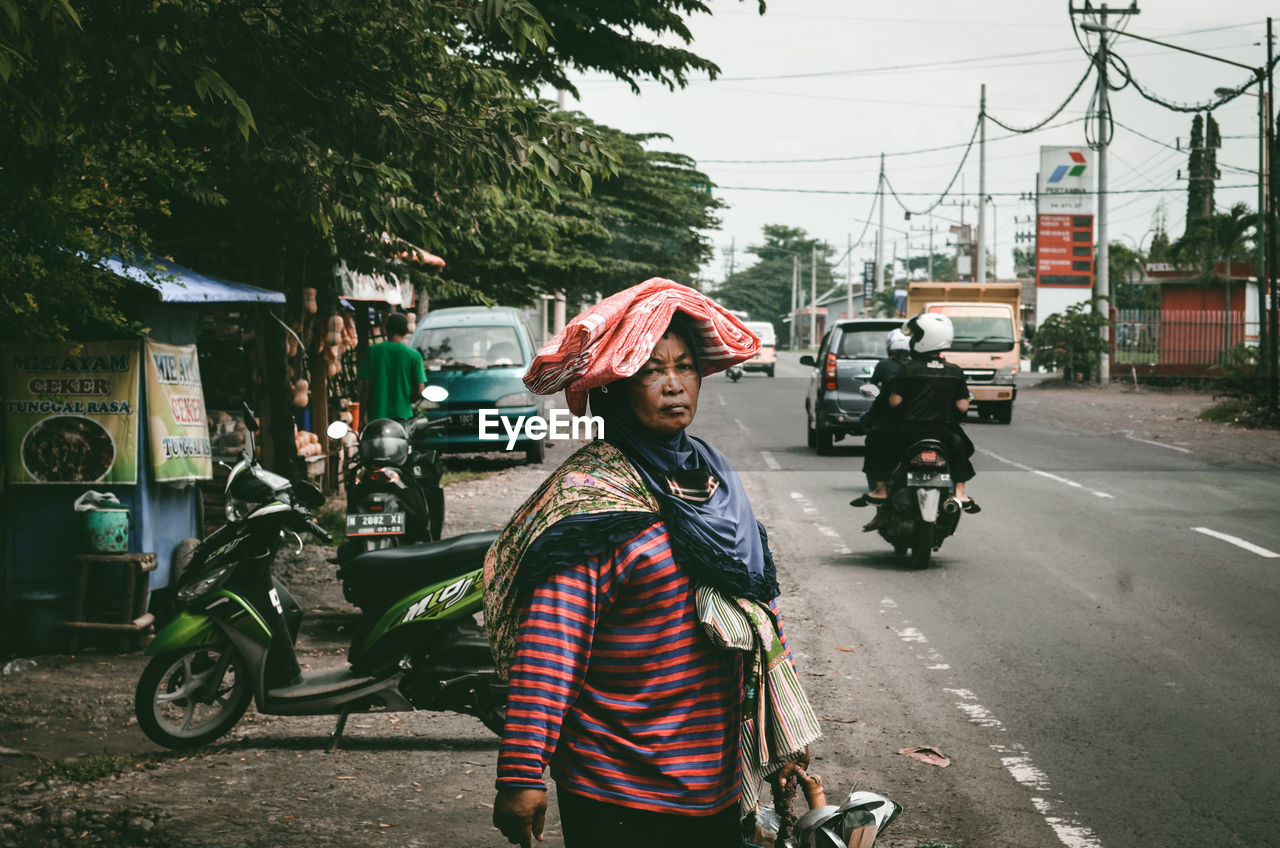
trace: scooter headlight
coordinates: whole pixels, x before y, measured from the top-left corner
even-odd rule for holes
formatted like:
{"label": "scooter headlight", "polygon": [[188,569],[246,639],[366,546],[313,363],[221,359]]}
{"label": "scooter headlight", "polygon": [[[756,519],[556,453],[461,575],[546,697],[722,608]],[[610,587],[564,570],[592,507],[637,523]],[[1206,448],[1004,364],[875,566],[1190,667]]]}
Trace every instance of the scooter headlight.
{"label": "scooter headlight", "polygon": [[189,604],[220,586],[234,570],[235,562],[231,561],[215,567],[202,575],[192,583],[182,586],[176,593],[177,600],[185,604]]}
{"label": "scooter headlight", "polygon": [[226,518],[229,523],[238,523],[244,520],[251,511],[251,506],[247,503],[237,498],[231,497],[227,497],[225,503],[224,510]]}

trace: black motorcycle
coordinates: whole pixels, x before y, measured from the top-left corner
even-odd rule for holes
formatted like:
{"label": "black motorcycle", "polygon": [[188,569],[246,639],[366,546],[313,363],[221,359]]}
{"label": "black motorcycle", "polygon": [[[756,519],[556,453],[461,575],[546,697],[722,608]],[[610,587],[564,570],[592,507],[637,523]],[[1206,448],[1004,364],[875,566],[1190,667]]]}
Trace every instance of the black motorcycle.
{"label": "black motorcycle", "polygon": [[955,532],[960,518],[961,506],[953,498],[954,488],[947,451],[940,441],[926,439],[915,442],[907,448],[889,481],[889,495],[878,531],[900,557],[910,551],[912,567],[922,569],[928,566],[932,552],[940,548],[944,540]]}
{"label": "black motorcycle", "polygon": [[[440,453],[428,444],[429,436],[448,425],[445,419],[414,418],[405,424],[389,419],[373,419],[363,427],[358,437],[356,454],[344,466],[344,481],[347,497],[345,540],[338,548],[338,560],[341,565],[360,553],[439,539],[443,525],[444,501],[442,486],[443,463]],[[341,440],[351,431],[344,421],[330,424],[327,432],[331,439]],[[429,399],[447,397],[447,392],[440,387],[428,387]]]}

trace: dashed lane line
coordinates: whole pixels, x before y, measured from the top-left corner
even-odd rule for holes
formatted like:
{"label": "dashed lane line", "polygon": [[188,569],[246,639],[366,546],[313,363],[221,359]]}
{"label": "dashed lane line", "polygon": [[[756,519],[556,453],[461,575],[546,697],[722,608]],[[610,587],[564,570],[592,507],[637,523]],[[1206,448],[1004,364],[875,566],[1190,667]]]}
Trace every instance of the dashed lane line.
{"label": "dashed lane line", "polygon": [[[971,723],[994,734],[989,746],[999,757],[1006,770],[1019,785],[1030,791],[1031,805],[1055,834],[1064,848],[1103,848],[1102,844],[1088,827],[1079,822],[1074,812],[1064,811],[1047,775],[1037,767],[1024,747],[1010,739],[1006,726],[967,689],[943,684],[940,691],[957,699],[955,705]],[[938,672],[951,672],[951,666],[929,642],[923,632],[900,615],[896,601],[885,596],[880,603],[880,614],[895,619],[887,624],[903,641],[913,646],[916,657],[925,663],[928,670]],[[813,523],[818,532],[831,540],[837,552],[847,554],[852,552],[839,533],[819,522],[822,514],[814,502],[802,493],[792,491],[789,496]]]}
{"label": "dashed lane line", "polygon": [[1265,558],[1280,558],[1280,554],[1249,542],[1240,538],[1204,527],[1192,527],[1193,531],[1224,541]]}
{"label": "dashed lane line", "polygon": [[771,452],[767,451],[761,451],[761,456],[766,466],[771,470],[781,470],[781,466]]}
{"label": "dashed lane line", "polygon": [[1124,430],[1123,433],[1128,439],[1145,444],[1156,446],[1188,454],[1192,453],[1191,449],[1175,445],[1168,444],[1156,441],[1139,438],[1133,435],[1133,430]]}
{"label": "dashed lane line", "polygon": [[979,448],[982,453],[995,459],[1019,469],[1042,477],[1067,486],[1089,492],[1096,497],[1107,499],[1114,499],[1114,496],[1108,493],[1090,489],[1082,484],[1072,480],[1000,456],[984,448]]}

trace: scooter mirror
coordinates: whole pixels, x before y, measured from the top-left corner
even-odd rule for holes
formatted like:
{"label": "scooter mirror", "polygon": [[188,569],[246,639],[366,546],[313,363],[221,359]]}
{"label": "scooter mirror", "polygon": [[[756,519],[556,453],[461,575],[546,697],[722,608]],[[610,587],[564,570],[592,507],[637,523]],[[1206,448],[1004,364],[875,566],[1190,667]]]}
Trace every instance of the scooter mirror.
{"label": "scooter mirror", "polygon": [[428,385],[423,389],[422,396],[425,400],[436,403],[443,402],[449,395],[449,391],[442,386],[436,385]]}
{"label": "scooter mirror", "polygon": [[327,428],[326,432],[329,438],[335,440],[339,440],[345,437],[351,429],[346,422],[339,420],[330,423]]}

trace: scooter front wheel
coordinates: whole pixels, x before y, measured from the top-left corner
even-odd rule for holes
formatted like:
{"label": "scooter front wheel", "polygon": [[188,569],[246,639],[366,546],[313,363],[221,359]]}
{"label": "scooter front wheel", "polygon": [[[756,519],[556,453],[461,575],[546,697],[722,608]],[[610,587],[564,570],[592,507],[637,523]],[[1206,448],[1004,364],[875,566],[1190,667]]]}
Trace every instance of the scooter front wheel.
{"label": "scooter front wheel", "polygon": [[252,697],[252,690],[247,666],[240,653],[230,645],[217,646],[197,646],[158,655],[149,662],[138,683],[135,694],[135,713],[140,727],[148,738],[161,746],[177,750],[199,747],[221,737],[237,723],[246,710]]}

